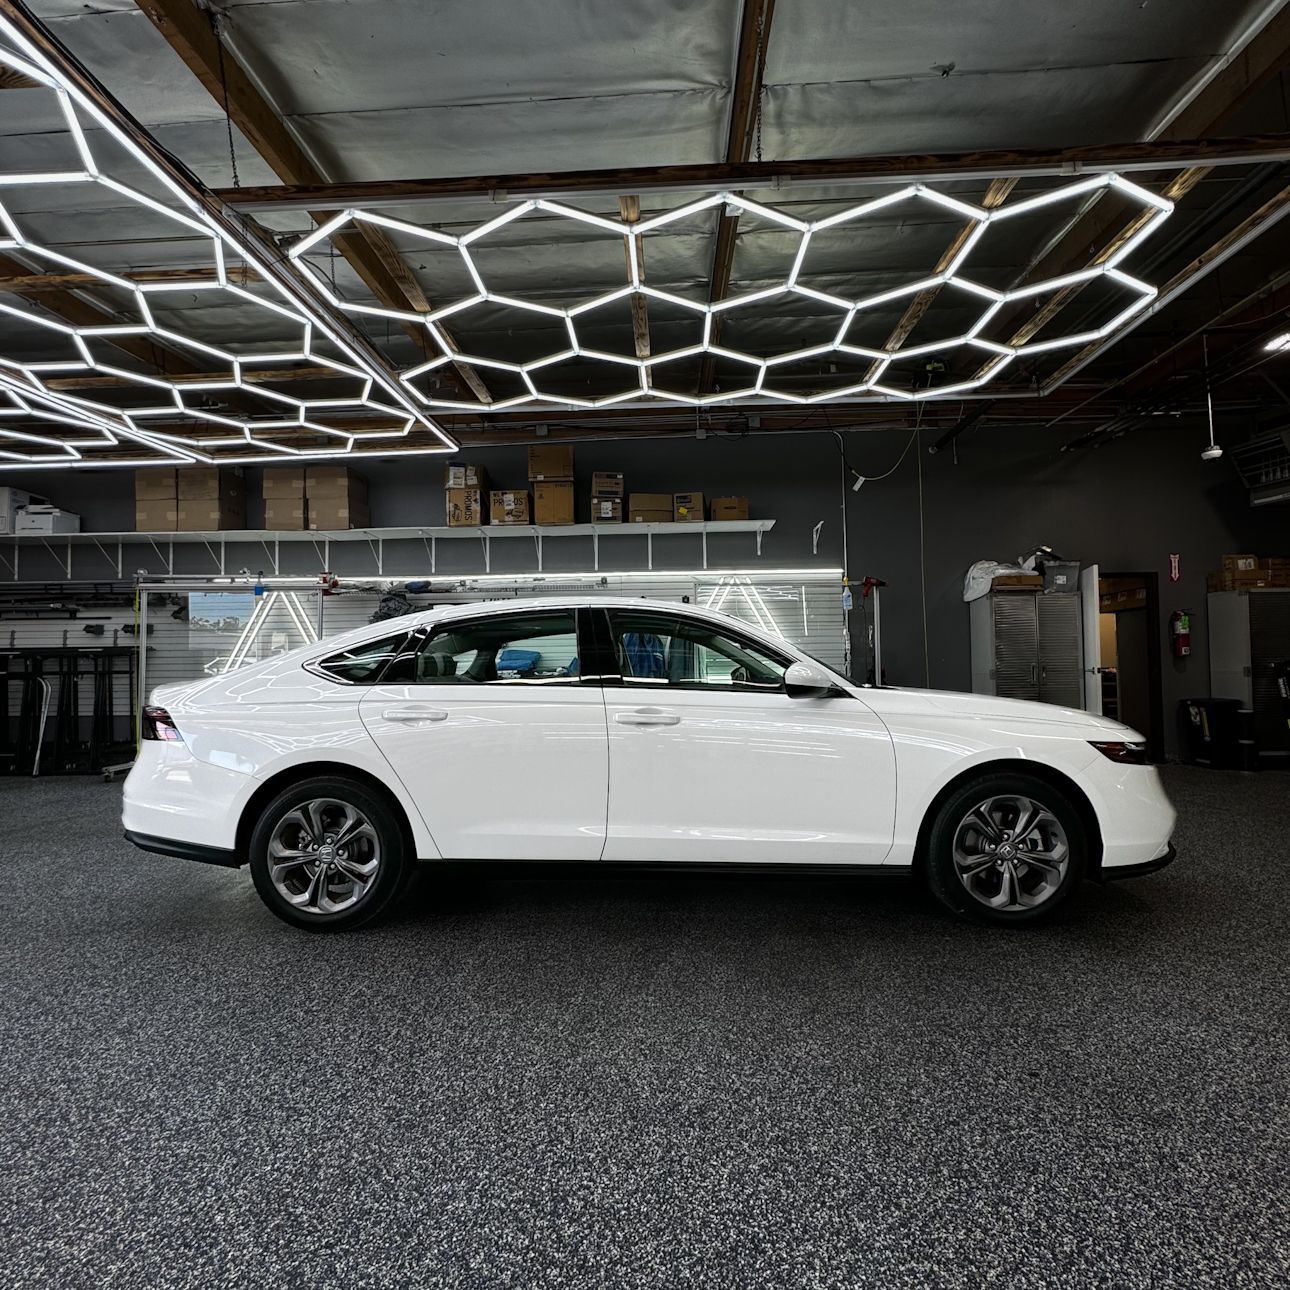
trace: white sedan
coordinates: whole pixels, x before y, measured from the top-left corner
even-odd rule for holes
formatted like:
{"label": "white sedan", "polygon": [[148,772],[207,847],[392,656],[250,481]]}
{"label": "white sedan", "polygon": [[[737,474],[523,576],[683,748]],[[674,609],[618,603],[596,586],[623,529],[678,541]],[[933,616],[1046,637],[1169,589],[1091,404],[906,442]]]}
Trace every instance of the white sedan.
{"label": "white sedan", "polygon": [[155,691],[144,713],[143,743],[123,791],[125,835],[145,850],[237,867],[245,864],[270,910],[296,926],[321,930],[354,927],[388,908],[416,864],[562,864],[594,872],[644,867],[820,867],[856,873],[912,872],[957,914],[999,923],[1031,922],[1055,911],[1084,879],[1148,874],[1171,861],[1174,814],[1138,733],[1081,711],[973,695],[858,686],[785,643],[723,615],[682,605],[616,598],[511,601],[441,608],[374,625],[237,671]]}

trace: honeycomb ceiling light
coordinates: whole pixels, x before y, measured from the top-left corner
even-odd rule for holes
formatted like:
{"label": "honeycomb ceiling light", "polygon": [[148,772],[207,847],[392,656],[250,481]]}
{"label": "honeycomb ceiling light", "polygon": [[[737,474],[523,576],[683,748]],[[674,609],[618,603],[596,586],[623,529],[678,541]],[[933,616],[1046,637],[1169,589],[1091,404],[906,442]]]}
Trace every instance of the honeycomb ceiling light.
{"label": "honeycomb ceiling light", "polygon": [[[0,280],[0,322],[26,345],[37,334],[49,358],[19,357],[0,340],[0,469],[195,462],[243,463],[341,457],[374,444],[383,452],[453,452],[457,444],[428,416],[417,398],[345,318],[337,316],[267,242],[241,227],[137,140],[140,130],[115,104],[86,92],[83,73],[48,54],[8,18],[0,16],[0,66],[36,84],[5,95],[53,94],[75,161],[70,169],[0,172],[0,253],[34,275],[74,275],[78,284],[112,299],[101,325],[77,325],[38,310],[7,303]],[[111,195],[110,209],[124,218],[121,240],[141,240],[131,225],[164,229],[163,236],[201,247],[190,279],[180,274],[154,281],[112,272],[43,241],[16,197],[44,192],[43,212],[82,212],[83,244],[95,241],[84,213],[83,194]],[[200,293],[205,304],[232,304],[256,318],[242,352],[202,338],[205,309],[166,310],[167,293]],[[130,367],[114,342],[153,344],[189,367],[187,380]],[[285,366],[332,387],[327,398],[302,397],[276,389],[267,372]],[[76,392],[106,386],[125,391],[126,407]],[[254,349],[258,325],[267,341]]]}
{"label": "honeycomb ceiling light", "polygon": [[[401,379],[427,410],[473,411],[545,406],[597,408],[637,401],[703,405],[730,401],[777,400],[794,403],[919,400],[959,396],[988,387],[1015,359],[1109,340],[1152,303],[1158,289],[1120,267],[1170,216],[1174,204],[1116,173],[1102,173],[994,208],[976,206],[923,184],[913,184],[812,222],[730,192],[718,192],[638,223],[605,217],[545,198],[520,201],[489,221],[457,236],[363,209],[345,209],[290,246],[287,255],[310,275],[319,292],[339,311],[424,326],[438,353],[401,373]],[[723,204],[729,212],[750,214],[791,232],[798,239],[789,269],[776,285],[712,302],[698,301],[649,285],[642,272],[644,241],[689,216]],[[961,217],[971,228],[945,269],[868,296],[847,297],[813,288],[801,279],[808,250],[815,235],[842,225],[856,225],[900,202],[923,202]],[[506,226],[534,211],[591,227],[604,236],[625,240],[628,282],[563,309],[503,293],[491,287],[472,251]],[[1000,290],[976,281],[970,272],[973,252],[990,226],[1075,201],[1100,189],[1113,189],[1142,208],[1145,217],[1131,237],[1081,270]],[[368,223],[417,243],[453,248],[475,291],[428,314],[415,314],[344,300],[307,256],[334,237]],[[582,343],[579,322],[587,312],[632,296],[665,302],[696,317],[702,329],[698,343],[641,358],[602,351]],[[858,315],[931,289],[953,289],[980,303],[978,316],[967,329],[949,339],[881,348],[851,344],[847,336]],[[1010,344],[989,338],[986,330],[1005,305],[1091,284],[1098,279],[1124,292],[1128,302],[1102,326]],[[829,342],[767,354],[752,354],[721,345],[714,333],[713,320],[763,303],[806,298],[838,316]],[[567,343],[523,364],[452,349],[439,325],[491,305],[561,319]],[[523,383],[524,393],[487,404],[442,399],[420,389],[417,379],[453,361],[511,373]],[[702,353],[746,365],[749,380],[739,388],[706,393],[669,388],[655,380],[655,368]],[[965,349],[980,355],[980,369],[969,379],[923,389],[903,389],[882,379],[892,363]],[[779,369],[796,362],[833,356],[866,359],[870,365],[864,380],[826,391],[802,395],[776,385]],[[544,386],[543,371],[571,358],[600,365],[620,375],[621,389],[600,398],[575,398]],[[786,316],[783,331],[792,332],[792,320]]]}

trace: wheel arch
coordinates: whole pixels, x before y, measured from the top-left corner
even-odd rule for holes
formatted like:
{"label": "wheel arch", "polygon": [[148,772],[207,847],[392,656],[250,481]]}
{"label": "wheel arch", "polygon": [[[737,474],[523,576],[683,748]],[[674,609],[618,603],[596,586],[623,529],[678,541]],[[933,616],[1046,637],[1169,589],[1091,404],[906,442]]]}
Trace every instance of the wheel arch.
{"label": "wheel arch", "polygon": [[1086,831],[1089,850],[1086,877],[1096,878],[1100,875],[1103,855],[1103,840],[1097,815],[1090,799],[1077,782],[1064,772],[1045,763],[1021,758],[999,758],[976,763],[953,777],[938,791],[925,810],[918,832],[914,855],[913,872],[921,878],[926,868],[929,838],[934,821],[948,798],[965,784],[987,775],[999,773],[1015,773],[1041,780],[1061,790],[1069,799],[1079,814]]}
{"label": "wheel arch", "polygon": [[247,862],[251,835],[266,804],[287,788],[310,779],[329,776],[350,779],[379,796],[390,807],[399,823],[407,853],[414,864],[418,858],[415,835],[405,807],[396,794],[379,778],[367,771],[348,763],[315,761],[289,766],[269,777],[258,787],[244,805],[237,827],[235,852],[243,864]]}

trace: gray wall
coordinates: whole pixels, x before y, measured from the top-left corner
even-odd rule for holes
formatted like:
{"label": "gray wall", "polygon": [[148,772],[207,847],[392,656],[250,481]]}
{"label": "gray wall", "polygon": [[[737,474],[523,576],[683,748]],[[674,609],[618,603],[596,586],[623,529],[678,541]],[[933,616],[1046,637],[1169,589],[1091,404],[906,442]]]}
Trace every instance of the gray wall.
{"label": "gray wall", "polygon": [[[624,470],[630,491],[701,491],[750,496],[754,515],[778,521],[764,542],[763,559],[768,566],[838,565],[842,554],[842,499],[847,507],[850,576],[879,575],[890,584],[883,594],[884,659],[889,683],[967,689],[970,683],[967,609],[960,596],[964,571],[978,557],[1011,558],[1040,541],[1081,562],[1098,562],[1105,572],[1155,571],[1160,577],[1162,627],[1175,608],[1193,611],[1193,655],[1186,661],[1173,660],[1163,639],[1166,737],[1170,738],[1177,699],[1208,692],[1204,577],[1226,550],[1290,551],[1286,519],[1272,510],[1252,513],[1229,462],[1203,463],[1199,457],[1200,437],[1173,425],[1161,430],[1145,430],[1085,454],[1060,454],[1061,437],[1039,429],[971,432],[953,453],[910,452],[891,477],[866,483],[858,494],[843,489],[838,443],[831,434],[799,431],[781,435],[631,440],[576,445],[580,515],[592,470]],[[374,525],[436,524],[443,521],[442,461],[392,460],[363,466],[371,486]],[[132,527],[132,484],[128,475],[96,471],[20,475],[0,480],[45,493],[83,516],[87,530]],[[862,473],[875,477],[891,469],[910,438],[904,430],[845,434],[847,458]],[[524,485],[525,459],[522,448],[478,451],[497,485]],[[925,666],[920,558],[920,463],[927,631]],[[714,552],[714,559],[751,560],[751,541]],[[1181,556],[1182,579],[1176,586],[1168,581],[1170,552]],[[515,542],[506,565],[519,568],[532,555]],[[696,554],[682,548],[663,559],[677,567],[693,561]],[[862,623],[858,612],[852,616],[857,660],[862,656]],[[565,567],[589,567],[577,551],[562,558]],[[812,554],[811,528],[823,520],[818,554]],[[249,523],[260,523],[253,500]]]}

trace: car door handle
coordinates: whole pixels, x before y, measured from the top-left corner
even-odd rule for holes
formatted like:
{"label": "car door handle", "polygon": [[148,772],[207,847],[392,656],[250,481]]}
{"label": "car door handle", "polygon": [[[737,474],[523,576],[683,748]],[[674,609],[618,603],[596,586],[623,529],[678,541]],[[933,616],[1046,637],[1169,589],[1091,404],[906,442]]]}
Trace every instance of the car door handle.
{"label": "car door handle", "polygon": [[386,709],[382,714],[384,720],[394,722],[415,722],[422,721],[435,722],[447,720],[449,713],[445,710],[422,705],[412,705],[405,707]]}
{"label": "car door handle", "polygon": [[678,715],[657,709],[639,709],[630,711],[624,711],[616,713],[614,719],[618,724],[637,726],[671,726],[679,724],[681,719]]}

